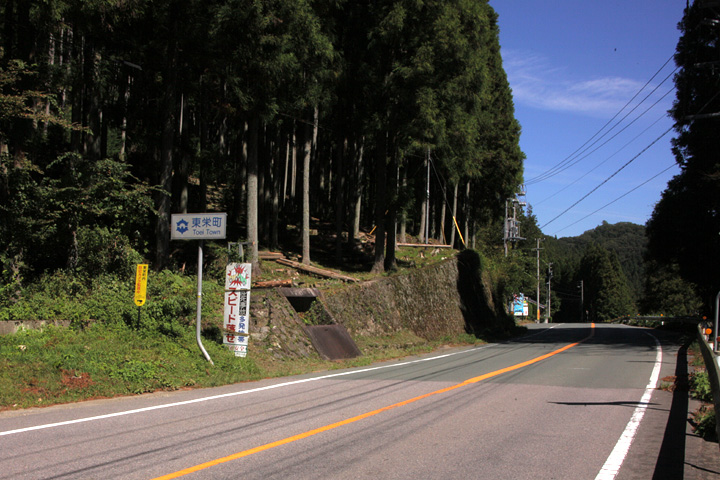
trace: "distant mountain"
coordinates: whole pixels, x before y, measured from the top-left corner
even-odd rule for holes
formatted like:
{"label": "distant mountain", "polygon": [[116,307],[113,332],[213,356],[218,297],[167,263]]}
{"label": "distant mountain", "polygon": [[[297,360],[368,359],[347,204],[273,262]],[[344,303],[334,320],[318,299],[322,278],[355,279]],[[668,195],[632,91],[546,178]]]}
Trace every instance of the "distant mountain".
{"label": "distant mountain", "polygon": [[557,245],[553,252],[558,262],[578,264],[589,244],[597,244],[606,249],[613,252],[617,255],[634,294],[638,297],[642,294],[644,283],[644,255],[647,245],[644,226],[628,222],[622,222],[614,224],[603,222],[601,225],[576,237],[564,237],[556,240]]}
{"label": "distant mountain", "polygon": [[612,224],[603,221],[603,224],[576,237],[549,238],[543,243],[541,257],[545,263],[552,263],[553,272],[552,287],[559,310],[553,309],[555,319],[562,321],[575,321],[580,303],[580,278],[579,273],[581,260],[586,250],[590,245],[595,244],[613,253],[617,256],[630,288],[633,302],[637,305],[642,297],[644,289],[644,257],[647,243],[644,226],[627,222]]}

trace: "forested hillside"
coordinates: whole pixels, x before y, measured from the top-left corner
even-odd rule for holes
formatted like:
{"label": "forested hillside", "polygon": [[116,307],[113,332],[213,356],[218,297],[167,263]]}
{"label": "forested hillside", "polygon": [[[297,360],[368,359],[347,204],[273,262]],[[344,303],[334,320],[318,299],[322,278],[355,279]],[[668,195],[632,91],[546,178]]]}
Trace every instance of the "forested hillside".
{"label": "forested hillside", "polygon": [[571,265],[578,267],[589,245],[596,244],[616,255],[632,290],[632,295],[637,298],[641,296],[644,286],[644,257],[647,246],[647,240],[644,226],[626,222],[611,224],[604,222],[594,229],[585,232],[580,236],[559,238],[556,242],[552,239],[548,241],[548,250],[550,255],[555,258],[559,269],[563,269]]}
{"label": "forested hillside", "polygon": [[[678,43],[675,60],[679,68],[675,79],[676,99],[670,113],[675,123],[676,136],[673,140],[673,153],[681,171],[668,184],[648,223],[649,251],[654,270],[658,272],[658,281],[652,286],[656,303],[683,301],[691,284],[709,313],[713,311],[717,293],[720,289],[720,201],[720,134],[720,76],[717,69],[717,62],[720,57],[720,30],[717,26],[717,9],[709,2],[696,1],[689,5],[679,26],[682,35]],[[659,295],[661,284],[674,284],[673,295]]]}
{"label": "forested hillside", "polygon": [[[228,211],[228,239],[250,241],[251,261],[257,261],[258,248],[275,248],[288,233],[302,243],[302,262],[310,263],[310,229],[328,228],[335,237],[335,256],[340,262],[352,247],[360,229],[372,230],[376,240],[372,268],[377,272],[394,266],[396,235],[424,235],[427,217],[430,237],[460,245],[451,212],[466,243],[474,241],[484,225],[499,221],[505,201],[522,181],[522,160],[512,99],[500,57],[496,14],[486,1],[451,0],[420,2],[391,1],[223,0],[146,0],[89,2],[76,0],[6,0],[0,15],[0,255],[4,293],[11,298],[21,286],[47,272],[60,269],[91,275],[123,271],[144,257],[155,270],[182,264],[181,251],[170,244],[169,219],[173,212]],[[432,172],[429,197],[426,192],[427,172]]]}
{"label": "forested hillside", "polygon": [[552,285],[554,297],[553,319],[557,321],[577,321],[581,320],[600,321],[635,313],[643,293],[645,280],[644,257],[646,247],[645,228],[640,225],[624,222],[613,224],[603,223],[599,226],[576,237],[547,238],[543,246],[547,249],[543,253],[547,262],[552,264]]}

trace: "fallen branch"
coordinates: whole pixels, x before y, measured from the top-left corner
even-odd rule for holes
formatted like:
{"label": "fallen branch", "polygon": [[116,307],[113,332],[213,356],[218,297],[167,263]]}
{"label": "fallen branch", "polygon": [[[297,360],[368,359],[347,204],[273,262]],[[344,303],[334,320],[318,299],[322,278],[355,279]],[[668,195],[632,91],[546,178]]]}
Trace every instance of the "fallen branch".
{"label": "fallen branch", "polygon": [[288,287],[292,287],[293,283],[291,279],[287,279],[285,280],[276,280],[262,281],[254,282],[252,285],[253,288],[267,288]]}
{"label": "fallen branch", "polygon": [[283,258],[279,258],[274,260],[281,264],[322,276],[340,280],[347,282],[360,282],[357,279],[330,271],[314,267],[289,260]]}
{"label": "fallen branch", "polygon": [[437,249],[444,248],[448,248],[448,249],[452,248],[452,245],[430,244],[423,244],[401,243],[397,243],[398,248],[399,247],[426,247],[439,248]]}

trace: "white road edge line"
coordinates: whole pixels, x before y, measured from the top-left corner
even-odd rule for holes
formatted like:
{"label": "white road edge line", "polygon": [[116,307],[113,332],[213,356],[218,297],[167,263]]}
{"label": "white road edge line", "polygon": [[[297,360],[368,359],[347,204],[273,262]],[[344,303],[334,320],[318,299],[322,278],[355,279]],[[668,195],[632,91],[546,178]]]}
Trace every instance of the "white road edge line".
{"label": "white road edge line", "polygon": [[662,348],[660,343],[656,337],[649,333],[644,332],[654,339],[657,350],[655,364],[643,395],[624,431],[598,474],[594,480],[613,480],[617,475],[625,459],[649,404],[652,394],[656,387],[659,377],[662,360]]}
{"label": "white road edge line", "polygon": [[90,417],[81,418],[77,419],[54,423],[39,425],[0,432],[0,436],[4,436],[45,429],[93,421],[134,414],[197,403],[273,389],[330,378],[344,376],[377,370],[402,366],[439,359],[475,351],[486,348],[495,344],[491,344],[436,356],[423,358],[399,363],[337,373],[321,376],[281,383],[252,389],[205,397],[184,401],[152,406]]}

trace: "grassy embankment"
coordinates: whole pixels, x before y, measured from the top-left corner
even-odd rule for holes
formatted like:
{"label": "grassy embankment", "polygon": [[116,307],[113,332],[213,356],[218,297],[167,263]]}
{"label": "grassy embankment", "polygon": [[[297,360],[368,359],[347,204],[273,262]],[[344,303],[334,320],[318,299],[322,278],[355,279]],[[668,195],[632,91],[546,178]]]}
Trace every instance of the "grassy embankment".
{"label": "grassy embankment", "polygon": [[[219,330],[222,323],[222,287],[219,281],[207,280],[203,288],[203,343],[215,365],[209,364],[200,352],[195,340],[195,310],[196,286],[194,277],[166,271],[150,276],[147,303],[139,309],[133,303],[134,276],[121,280],[114,277],[95,278],[84,282],[66,274],[55,274],[23,290],[18,301],[0,308],[0,320],[62,319],[71,321],[71,327],[46,327],[40,330],[22,330],[14,334],[0,336],[0,410],[24,408],[165,390],[207,387],[322,370],[369,364],[373,362],[427,352],[444,345],[477,343],[483,341],[467,334],[429,342],[406,331],[387,336],[356,338],[364,356],[348,361],[326,361],[315,354],[299,359],[281,358],[251,344],[247,358],[236,358],[221,344]],[[438,252],[435,258],[412,257],[413,252],[405,252],[401,257],[404,271],[435,261],[447,253]],[[295,284],[302,286],[321,286],[322,280],[293,273]],[[264,279],[288,275],[273,264],[267,264]],[[205,279],[222,278],[217,272],[210,272]],[[370,279],[369,274],[359,274],[363,280]]]}

